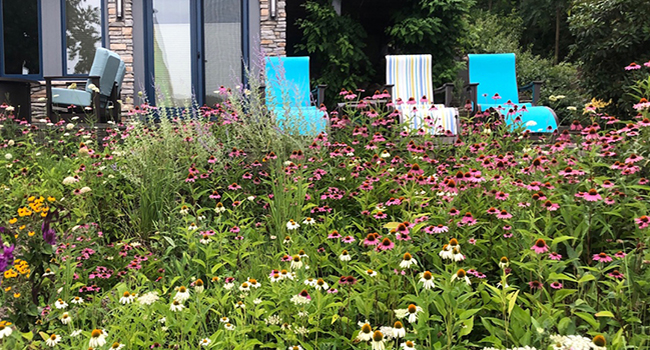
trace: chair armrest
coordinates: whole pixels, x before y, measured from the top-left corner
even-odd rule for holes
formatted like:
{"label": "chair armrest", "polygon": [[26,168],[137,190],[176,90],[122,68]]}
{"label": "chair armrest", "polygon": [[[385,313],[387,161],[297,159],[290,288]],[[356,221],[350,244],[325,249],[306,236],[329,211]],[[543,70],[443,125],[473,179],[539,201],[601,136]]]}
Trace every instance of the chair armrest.
{"label": "chair armrest", "polygon": [[[453,83],[445,83],[440,87],[433,90],[434,95],[437,93],[444,93],[444,105],[448,108],[451,104],[454,85]],[[434,102],[432,99],[432,103]]]}
{"label": "chair armrest", "polygon": [[57,80],[78,81],[84,81],[88,79],[92,81],[95,79],[99,82],[100,76],[85,76],[81,77],[77,76],[45,76],[44,79],[46,82],[49,81]]}
{"label": "chair armrest", "polygon": [[524,86],[523,86],[518,89],[519,92],[524,91],[532,91],[532,105],[535,106],[539,100],[541,91],[541,87],[544,83],[544,81],[534,81]]}

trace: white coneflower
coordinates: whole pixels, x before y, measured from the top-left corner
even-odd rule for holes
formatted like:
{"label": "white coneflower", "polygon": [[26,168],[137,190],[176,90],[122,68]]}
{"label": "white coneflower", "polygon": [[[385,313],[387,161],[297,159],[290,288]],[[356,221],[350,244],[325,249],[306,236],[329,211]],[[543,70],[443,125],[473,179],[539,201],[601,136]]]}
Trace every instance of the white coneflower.
{"label": "white coneflower", "polygon": [[403,259],[401,263],[400,262],[400,267],[405,269],[409,268],[413,265],[417,265],[417,261],[414,259],[410,253],[406,252],[403,257]]}
{"label": "white coneflower", "polygon": [[250,284],[248,282],[244,282],[240,285],[239,289],[240,291],[245,292],[249,292],[250,290]]}
{"label": "white coneflower", "polygon": [[12,329],[11,327],[12,323],[4,321],[0,321],[0,339],[7,337],[11,335],[13,330]]}
{"label": "white coneflower", "polygon": [[209,338],[203,338],[200,342],[199,346],[206,347],[210,345],[211,341]]}
{"label": "white coneflower", "polygon": [[464,255],[460,253],[460,248],[458,247],[454,247],[452,250],[452,255],[451,260],[457,262],[461,261],[465,259],[465,257]]}
{"label": "white coneflower", "polygon": [[340,261],[342,261],[346,262],[351,260],[351,257],[348,251],[347,250],[343,250],[340,255],[339,257]]}
{"label": "white coneflower", "polygon": [[119,301],[122,304],[129,304],[133,302],[137,296],[136,294],[133,294],[127,291],[125,291]]}
{"label": "white coneflower", "polygon": [[80,194],[84,194],[90,192],[91,192],[91,188],[86,186],[85,186],[83,187],[79,190],[79,191]]}
{"label": "white coneflower", "polygon": [[377,272],[371,269],[368,269],[366,272],[367,275],[371,277],[373,277],[377,276]]}
{"label": "white coneflower", "polygon": [[404,326],[401,321],[397,321],[394,323],[393,330],[393,337],[397,338],[401,338],[405,337],[406,333]]}
{"label": "white coneflower", "polygon": [[91,332],[91,337],[89,343],[89,347],[94,348],[100,347],[106,344],[106,339],[105,341],[106,334],[103,330],[95,329]]}
{"label": "white coneflower", "polygon": [[406,308],[408,309],[398,309],[393,311],[395,312],[397,319],[401,319],[408,316],[408,321],[411,323],[415,323],[417,320],[417,314],[423,311],[424,310],[420,307],[415,305],[416,304],[411,304]]}
{"label": "white coneflower", "polygon": [[428,271],[424,271],[426,272],[423,272],[419,281],[419,282],[423,283],[423,288],[427,290],[431,289],[435,287],[433,279],[432,273]]}
{"label": "white coneflower", "polygon": [[191,223],[188,227],[188,231],[193,231],[198,229],[198,227],[195,223]]}
{"label": "white coneflower", "polygon": [[415,342],[411,341],[407,341],[403,343],[402,342],[401,347],[405,350],[415,350]]}
{"label": "white coneflower", "polygon": [[463,280],[469,285],[471,285],[471,282],[464,269],[459,269],[453,276],[452,274],[451,281],[457,280],[455,279]]}
{"label": "white coneflower", "polygon": [[140,305],[151,305],[154,303],[158,300],[159,300],[159,295],[158,297],[157,292],[149,292],[137,298],[138,301]]}
{"label": "white coneflower", "polygon": [[58,299],[55,303],[55,307],[58,309],[63,309],[67,307],[69,305],[66,302],[61,299]]}
{"label": "white coneflower", "polygon": [[248,278],[248,283],[249,283],[251,288],[260,288],[261,286],[261,285],[256,279]]}
{"label": "white coneflower", "polygon": [[291,263],[290,268],[295,270],[303,267],[303,263],[301,260],[300,256],[296,255],[294,256],[293,257]]}
{"label": "white coneflower", "polygon": [[194,283],[194,288],[197,294],[198,292],[199,294],[203,292],[205,287],[204,286],[204,282],[201,280],[203,279],[197,279]]}
{"label": "white coneflower", "polygon": [[304,348],[299,345],[292,345],[294,346],[289,346],[287,350],[304,350],[302,349]]}
{"label": "white coneflower", "polygon": [[62,182],[65,185],[71,185],[79,181],[77,178],[71,176],[67,176],[69,177],[64,178]]}
{"label": "white coneflower", "polygon": [[309,217],[308,217],[304,219],[303,224],[307,225],[311,225],[310,226],[315,224],[316,222],[313,218]]}
{"label": "white coneflower", "polygon": [[178,303],[182,303],[184,302],[190,298],[190,294],[188,289],[186,287],[182,286],[181,286],[177,288],[177,292],[175,296],[174,295],[174,300],[180,302]]}
{"label": "white coneflower", "polygon": [[71,322],[71,318],[68,312],[64,312],[66,313],[63,313],[60,319],[63,324],[66,325],[70,323]]}
{"label": "white coneflower", "polygon": [[380,331],[375,331],[372,336],[372,343],[371,341],[372,350],[384,350],[385,348],[384,340],[384,336],[382,332]]}
{"label": "white coneflower", "polygon": [[502,269],[504,269],[509,266],[509,259],[507,257],[504,256],[500,259],[499,263],[499,267]]}
{"label": "white coneflower", "polygon": [[118,342],[114,342],[109,349],[112,350],[120,350],[124,348],[125,346],[126,345]]}
{"label": "white coneflower", "polygon": [[306,290],[302,290],[299,294],[295,295],[290,299],[294,304],[298,305],[302,305],[310,303],[311,299],[311,298],[307,291]]}
{"label": "white coneflower", "polygon": [[246,307],[246,306],[242,301],[238,301],[235,305],[235,308],[238,309],[245,309]]}
{"label": "white coneflower", "polygon": [[321,278],[319,278],[316,282],[314,286],[315,289],[320,290],[327,290],[329,289],[329,285]]}
{"label": "white coneflower", "polygon": [[76,337],[80,335],[83,331],[80,329],[78,329],[74,331],[70,334],[70,337]]}
{"label": "white coneflower", "polygon": [[184,216],[189,214],[189,207],[185,205],[183,205],[180,210],[180,214]]}
{"label": "white coneflower", "polygon": [[76,296],[78,297],[74,297],[71,301],[71,303],[79,305],[84,303],[84,302],[83,298]]}
{"label": "white coneflower", "polygon": [[[284,244],[288,244],[292,242],[292,241],[291,237],[287,235],[287,237],[286,235],[283,241]],[[274,239],[276,238],[272,238],[270,239]]]}
{"label": "white coneflower", "polygon": [[45,340],[46,344],[51,347],[55,347],[61,340],[61,338],[59,335],[53,334],[50,337]]}
{"label": "white coneflower", "polygon": [[184,305],[180,302],[176,300],[175,300],[171,303],[170,308],[170,310],[174,312],[181,311],[184,309]]}
{"label": "white coneflower", "polygon": [[367,323],[366,323],[361,326],[361,330],[357,336],[357,339],[361,341],[368,341],[372,340],[372,327]]}
{"label": "white coneflower", "polygon": [[229,322],[229,318],[224,316],[225,317],[220,318],[220,322],[223,323],[227,323]]}
{"label": "white coneflower", "polygon": [[234,325],[230,323],[226,323],[224,326],[224,327],[226,330],[230,330],[231,331],[235,329],[235,325]]}
{"label": "white coneflower", "polygon": [[287,270],[284,269],[280,271],[280,275],[281,279],[287,279],[292,280],[295,278],[295,274],[292,272],[287,271]]}
{"label": "white coneflower", "polygon": [[293,220],[289,220],[286,225],[288,231],[289,230],[294,230],[299,228],[301,226],[298,223]]}
{"label": "white coneflower", "polygon": [[313,278],[309,278],[304,281],[304,283],[305,285],[315,287],[316,283],[316,280]]}
{"label": "white coneflower", "polygon": [[206,245],[211,243],[211,240],[209,235],[206,234],[202,236],[202,238],[198,241],[202,244]]}
{"label": "white coneflower", "polygon": [[439,255],[443,260],[452,259],[453,257],[453,255],[452,250],[448,244],[445,244],[439,254]]}

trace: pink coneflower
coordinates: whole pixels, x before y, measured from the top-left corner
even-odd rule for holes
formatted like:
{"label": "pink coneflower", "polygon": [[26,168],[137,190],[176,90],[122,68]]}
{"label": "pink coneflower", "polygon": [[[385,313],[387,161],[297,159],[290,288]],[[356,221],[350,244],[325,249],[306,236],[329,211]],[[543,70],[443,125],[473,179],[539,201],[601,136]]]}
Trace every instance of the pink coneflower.
{"label": "pink coneflower", "polygon": [[473,218],[472,214],[469,212],[467,212],[463,217],[460,221],[464,224],[468,224],[466,225],[471,226],[477,223],[477,220]]}
{"label": "pink coneflower", "polygon": [[549,248],[546,243],[545,240],[540,238],[541,239],[537,239],[535,243],[530,249],[535,251],[536,252],[534,253],[541,254],[548,251],[550,249]]}
{"label": "pink coneflower", "polygon": [[229,188],[227,189],[233,190],[237,190],[241,189],[241,185],[240,187],[237,183],[233,183],[227,187]]}
{"label": "pink coneflower", "polygon": [[642,66],[637,64],[638,63],[633,62],[632,63],[624,68],[626,70],[637,70],[642,68]]}
{"label": "pink coneflower", "polygon": [[374,233],[369,233],[363,242],[364,245],[366,246],[370,246],[377,245],[380,243],[378,234]]}
{"label": "pink coneflower", "polygon": [[495,215],[499,213],[499,210],[493,207],[489,208],[486,212],[488,214]]}
{"label": "pink coneflower", "polygon": [[460,213],[456,208],[452,207],[449,211],[449,215],[451,216],[455,216],[460,214]]}
{"label": "pink coneflower", "polygon": [[533,290],[541,290],[543,287],[543,283],[542,283],[539,281],[535,280],[528,283],[530,288]]}
{"label": "pink coneflower", "polygon": [[504,201],[508,199],[509,195],[508,193],[501,192],[497,192],[499,193],[496,193],[495,197],[497,200],[501,200]]}
{"label": "pink coneflower", "polygon": [[650,219],[648,216],[644,215],[642,216],[633,220],[637,223],[639,229],[643,229],[648,227],[649,225],[650,227]]}
{"label": "pink coneflower", "polygon": [[343,243],[351,243],[356,241],[357,240],[353,237],[348,235],[349,236],[345,236],[342,240]]}
{"label": "pink coneflower", "polygon": [[559,204],[555,203],[553,203],[549,200],[548,200],[543,203],[544,207],[549,211],[555,211],[560,208]]}
{"label": "pink coneflower", "polygon": [[594,254],[592,258],[593,258],[594,261],[599,261],[604,263],[613,261],[612,257],[603,252],[602,252],[598,254]]}
{"label": "pink coneflower", "polygon": [[608,274],[609,276],[614,278],[617,279],[623,279],[625,276],[617,270],[614,270]]}
{"label": "pink coneflower", "polygon": [[373,215],[374,218],[379,219],[383,219],[387,218],[387,214],[381,211],[379,211]]}
{"label": "pink coneflower", "polygon": [[394,244],[390,239],[386,237],[381,242],[377,247],[377,250],[383,250],[381,251],[389,250],[393,249],[395,245]]}
{"label": "pink coneflower", "polygon": [[447,226],[440,224],[438,225],[433,227],[432,230],[433,233],[441,233],[448,232],[449,230]]}
{"label": "pink coneflower", "polygon": [[469,240],[468,238],[468,243],[474,245],[476,244],[476,239],[474,238],[470,238]]}
{"label": "pink coneflower", "polygon": [[342,237],[339,233],[338,231],[334,230],[329,234],[327,238],[330,239],[338,239]]}
{"label": "pink coneflower", "polygon": [[502,219],[508,219],[512,218],[512,215],[505,210],[501,210],[497,216],[497,218]]}
{"label": "pink coneflower", "polygon": [[619,251],[613,255],[616,257],[619,258],[625,258],[625,257],[627,254],[622,251]]}
{"label": "pink coneflower", "polygon": [[602,200],[602,197],[598,194],[597,190],[592,188],[587,192],[582,195],[583,198],[588,201],[593,202],[595,201]]}
{"label": "pink coneflower", "polygon": [[549,254],[549,259],[559,261],[562,259],[562,255],[559,254],[555,252],[553,252]]}
{"label": "pink coneflower", "polygon": [[555,281],[550,284],[551,288],[556,289],[562,289],[563,287],[562,283]]}

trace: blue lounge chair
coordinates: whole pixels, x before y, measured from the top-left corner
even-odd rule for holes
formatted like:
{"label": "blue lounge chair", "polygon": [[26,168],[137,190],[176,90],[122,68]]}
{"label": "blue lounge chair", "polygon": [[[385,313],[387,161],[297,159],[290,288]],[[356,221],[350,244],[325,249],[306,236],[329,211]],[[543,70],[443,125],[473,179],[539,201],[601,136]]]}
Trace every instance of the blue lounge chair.
{"label": "blue lounge chair", "polygon": [[[54,116],[52,112],[52,105],[67,107],[71,105],[82,107],[95,107],[97,113],[100,120],[105,119],[105,109],[113,91],[114,86],[118,80],[118,74],[122,61],[117,54],[106,49],[102,48],[98,48],[95,55],[91,69],[87,78],[84,90],[60,88],[52,88],[51,84],[52,80],[61,80],[72,81],[79,80],[78,78],[66,76],[51,76],[45,77],[48,102],[47,114],[50,119],[54,121]],[[99,93],[94,93],[91,84],[95,85],[99,89]]]}
{"label": "blue lounge chair", "polygon": [[[513,125],[517,118],[521,119],[521,123],[528,131],[540,133],[552,132],[557,129],[557,116],[553,110],[544,106],[536,106],[540,91],[541,82],[535,82],[518,89],[517,85],[515,63],[515,56],[512,52],[503,54],[469,54],[469,75],[470,83],[478,83],[477,91],[479,108],[485,110],[491,108],[497,109],[501,108],[506,121],[509,125]],[[521,103],[519,99],[519,91],[531,89],[533,93],[532,103]],[[516,112],[513,107],[517,106]]]}
{"label": "blue lounge chair", "polygon": [[[456,108],[447,107],[450,103],[453,84],[446,84],[438,89],[434,89],[432,83],[432,55],[427,54],[423,55],[386,55],[386,85],[393,85],[391,96],[396,109],[400,111],[402,123],[405,123],[408,130],[421,128],[434,135],[443,135],[449,132],[454,135],[458,135],[459,131],[458,112]],[[434,105],[434,93],[445,92],[445,104]],[[426,97],[427,103],[421,100]],[[397,103],[401,100],[402,104]]]}
{"label": "blue lounge chair", "polygon": [[[325,113],[311,103],[309,84],[309,57],[266,57],[265,62],[266,106],[273,113],[275,120],[281,128],[289,130],[296,130],[303,135],[314,135],[326,130],[327,122]],[[322,96],[322,90],[325,86],[319,86],[319,97]]]}

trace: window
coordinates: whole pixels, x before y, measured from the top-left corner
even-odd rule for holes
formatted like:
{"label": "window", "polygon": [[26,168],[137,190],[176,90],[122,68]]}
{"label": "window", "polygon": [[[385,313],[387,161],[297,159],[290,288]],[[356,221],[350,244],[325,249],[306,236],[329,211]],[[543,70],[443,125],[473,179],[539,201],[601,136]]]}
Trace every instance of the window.
{"label": "window", "polygon": [[39,0],[0,0],[0,67],[2,67],[0,75],[22,75],[41,76],[39,9]]}
{"label": "window", "polygon": [[65,20],[64,24],[65,36],[65,48],[64,69],[65,73],[72,75],[88,74],[92,65],[96,49],[103,46],[103,4],[104,0],[64,0],[64,10]]}

